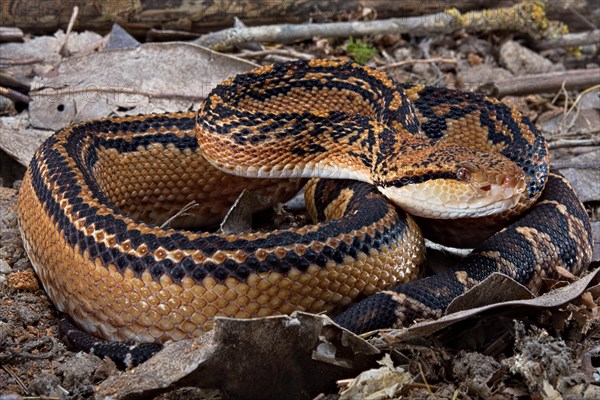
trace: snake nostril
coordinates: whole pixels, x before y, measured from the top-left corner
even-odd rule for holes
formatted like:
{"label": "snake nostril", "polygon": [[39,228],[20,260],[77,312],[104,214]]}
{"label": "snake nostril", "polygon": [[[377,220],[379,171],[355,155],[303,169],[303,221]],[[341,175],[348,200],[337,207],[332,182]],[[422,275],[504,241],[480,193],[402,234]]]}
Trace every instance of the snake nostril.
{"label": "snake nostril", "polygon": [[491,189],[491,185],[489,184],[481,187],[480,188],[481,190],[486,191],[490,191]]}

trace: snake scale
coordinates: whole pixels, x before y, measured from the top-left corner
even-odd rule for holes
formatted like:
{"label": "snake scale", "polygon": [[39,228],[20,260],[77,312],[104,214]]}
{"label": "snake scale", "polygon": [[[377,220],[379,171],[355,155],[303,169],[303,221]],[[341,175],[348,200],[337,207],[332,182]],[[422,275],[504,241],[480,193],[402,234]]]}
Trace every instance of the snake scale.
{"label": "snake scale", "polygon": [[[357,333],[377,328],[406,326],[416,319],[441,316],[449,302],[495,271],[506,273],[539,294],[546,278],[557,277],[556,266],[580,275],[591,259],[591,230],[585,208],[564,178],[549,169],[548,152],[543,137],[527,117],[499,101],[476,94],[435,87],[397,83],[382,72],[347,61],[313,60],[270,65],[241,74],[218,85],[202,104],[197,114],[191,112],[115,117],[69,126],[50,137],[34,155],[21,186],[18,203],[19,226],[32,264],[52,302],[83,330],[102,339],[161,343],[200,335],[211,327],[215,316],[257,317],[300,310],[332,313],[337,322]],[[336,178],[310,180],[305,189],[307,206],[315,224],[263,232],[224,234],[191,231],[193,227],[217,222],[244,188],[267,196],[273,204],[290,198],[306,181],[300,178]],[[413,217],[403,211],[414,215],[441,241],[479,246],[464,261],[445,273],[417,280],[425,260],[423,238]],[[482,243],[453,234],[459,226],[481,226],[486,233],[474,235]],[[164,229],[160,225],[192,200],[199,206]]]}

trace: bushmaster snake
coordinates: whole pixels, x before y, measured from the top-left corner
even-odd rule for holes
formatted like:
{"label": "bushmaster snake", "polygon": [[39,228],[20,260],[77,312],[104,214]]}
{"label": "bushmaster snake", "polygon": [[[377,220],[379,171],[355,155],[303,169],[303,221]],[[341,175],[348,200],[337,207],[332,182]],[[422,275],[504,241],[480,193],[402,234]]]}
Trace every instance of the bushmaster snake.
{"label": "bushmaster snake", "polygon": [[[397,83],[384,73],[346,61],[311,60],[272,65],[241,74],[216,86],[197,112],[116,117],[69,126],[49,138],[34,155],[21,186],[18,204],[20,229],[32,264],[52,302],[82,329],[104,339],[160,342],[197,336],[209,329],[215,316],[256,317],[299,310],[338,313],[356,300],[367,297],[335,317],[336,321],[355,332],[406,325],[418,317],[439,317],[451,300],[497,270],[513,277],[537,293],[543,289],[543,278],[554,276],[559,265],[577,274],[583,271],[591,258],[591,236],[588,216],[576,195],[563,177],[550,171],[545,140],[531,122],[512,107],[480,95],[441,88]],[[336,178],[310,181],[306,189],[307,207],[318,223],[281,230],[230,235],[191,232],[191,227],[218,221],[243,188],[269,196],[273,204],[294,195],[306,177]],[[437,239],[452,244],[479,244],[450,235],[438,226],[481,226],[485,233],[472,235],[480,240],[503,225],[512,224],[481,244],[471,255],[449,272],[416,281],[424,259],[423,238],[413,218],[397,209],[394,204],[417,216]],[[194,199],[199,205],[193,215],[179,221],[175,228],[159,228],[159,224]],[[459,217],[457,222],[439,220]]]}

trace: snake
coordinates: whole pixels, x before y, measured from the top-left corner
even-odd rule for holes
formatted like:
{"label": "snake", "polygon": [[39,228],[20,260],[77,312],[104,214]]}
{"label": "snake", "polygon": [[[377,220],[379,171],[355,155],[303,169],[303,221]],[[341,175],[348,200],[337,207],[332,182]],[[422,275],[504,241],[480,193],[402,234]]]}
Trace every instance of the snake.
{"label": "snake", "polygon": [[[262,66],[217,84],[197,111],[112,117],[67,126],[47,139],[33,156],[18,193],[18,219],[24,245],[34,269],[53,304],[81,330],[102,340],[153,343],[197,337],[211,329],[216,317],[252,318],[302,311],[331,314],[339,325],[357,333],[376,329],[408,326],[419,318],[440,318],[451,301],[495,272],[505,273],[538,294],[544,290],[547,279],[559,277],[559,266],[580,276],[591,260],[591,232],[589,218],[582,203],[566,179],[550,168],[548,149],[542,135],[529,118],[503,102],[475,93],[394,81],[388,74],[350,61],[314,59]],[[312,224],[229,234],[197,228],[217,224],[243,190],[258,193],[269,200],[268,207],[291,198],[304,184],[307,209],[314,220]],[[475,246],[471,254],[444,273],[422,278],[426,260],[422,230],[442,243]],[[197,206],[184,213],[178,213],[192,202]]]}

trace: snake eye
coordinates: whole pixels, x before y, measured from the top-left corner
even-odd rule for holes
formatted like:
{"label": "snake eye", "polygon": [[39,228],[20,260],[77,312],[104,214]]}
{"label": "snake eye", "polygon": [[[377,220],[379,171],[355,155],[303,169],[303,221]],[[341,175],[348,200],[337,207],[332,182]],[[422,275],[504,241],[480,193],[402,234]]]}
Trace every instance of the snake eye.
{"label": "snake eye", "polygon": [[464,167],[459,167],[456,173],[457,178],[462,181],[467,181],[469,180],[471,176],[471,172],[468,168]]}

